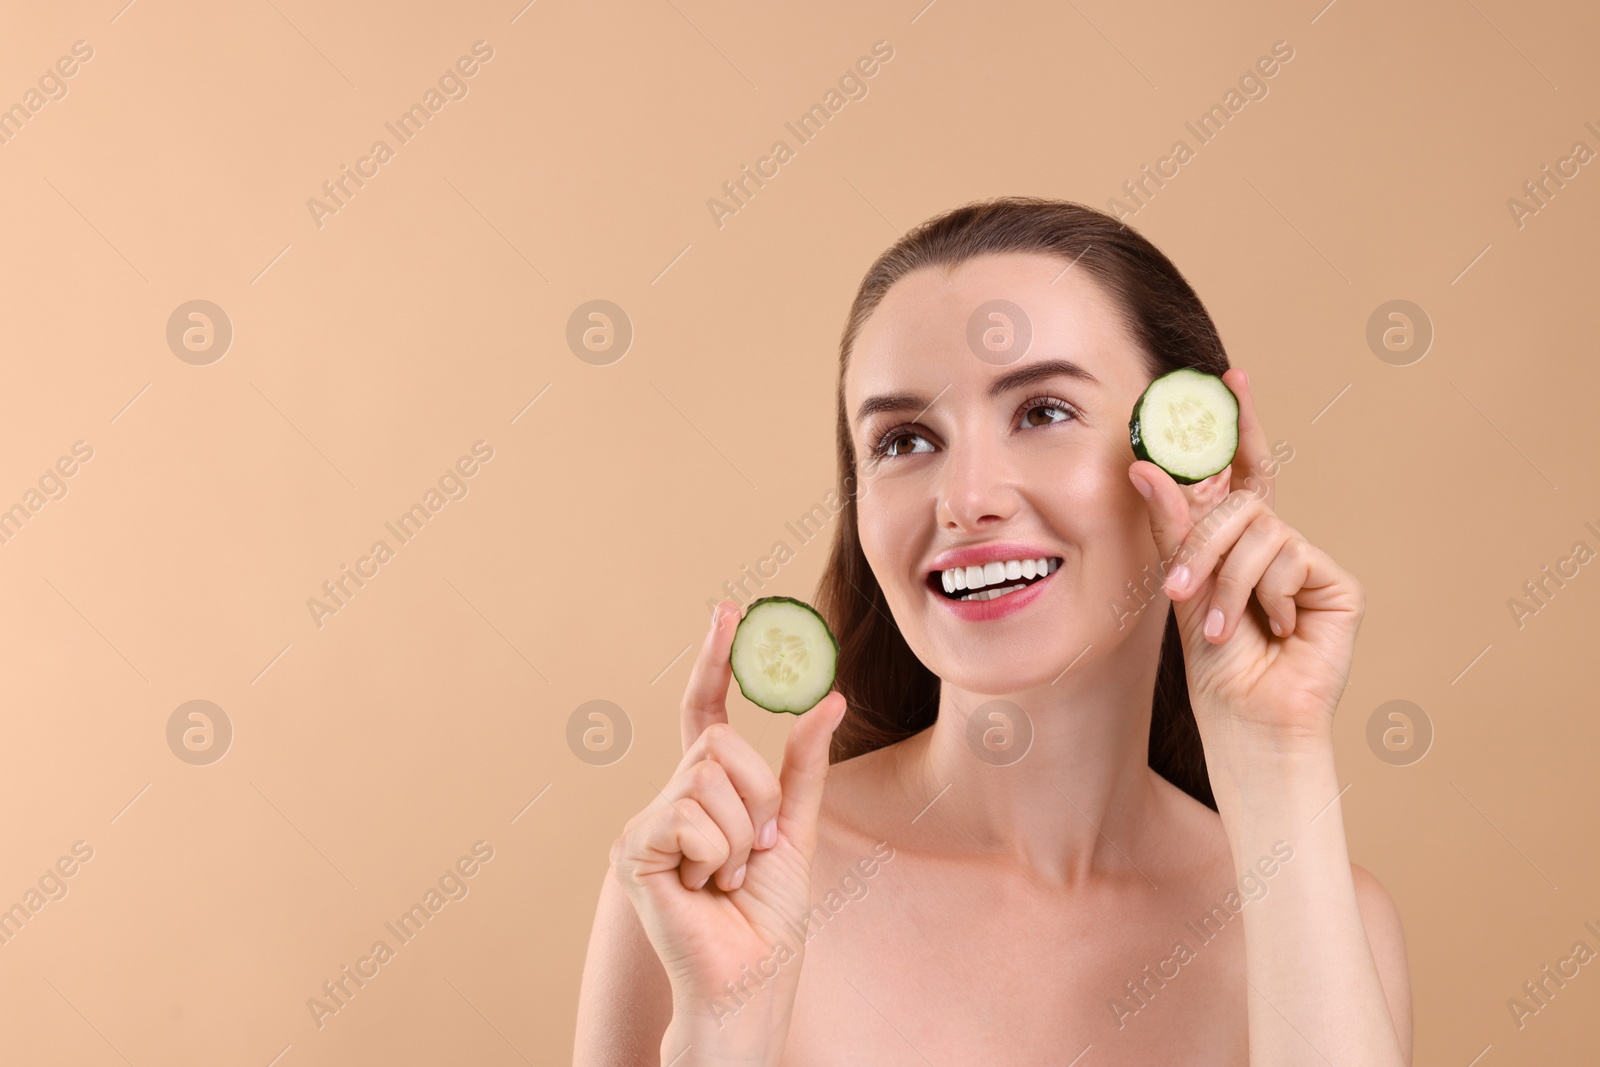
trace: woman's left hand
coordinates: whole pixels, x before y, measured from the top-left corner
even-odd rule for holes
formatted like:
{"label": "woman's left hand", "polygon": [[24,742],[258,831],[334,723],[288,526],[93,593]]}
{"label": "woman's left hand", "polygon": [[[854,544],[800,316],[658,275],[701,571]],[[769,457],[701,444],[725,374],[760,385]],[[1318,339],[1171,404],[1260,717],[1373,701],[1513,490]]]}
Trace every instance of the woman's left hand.
{"label": "woman's left hand", "polygon": [[1270,452],[1243,371],[1234,367],[1221,376],[1239,400],[1239,445],[1231,468],[1194,485],[1181,486],[1153,462],[1134,461],[1128,476],[1142,493],[1141,478],[1150,486],[1148,504],[1152,531],[1167,576],[1164,591],[1173,600],[1182,642],[1192,704],[1204,738],[1219,723],[1246,727],[1253,738],[1278,743],[1330,740],[1332,717],[1348,678],[1357,630],[1365,609],[1365,593],[1356,579],[1274,514],[1272,507],[1278,459]]}

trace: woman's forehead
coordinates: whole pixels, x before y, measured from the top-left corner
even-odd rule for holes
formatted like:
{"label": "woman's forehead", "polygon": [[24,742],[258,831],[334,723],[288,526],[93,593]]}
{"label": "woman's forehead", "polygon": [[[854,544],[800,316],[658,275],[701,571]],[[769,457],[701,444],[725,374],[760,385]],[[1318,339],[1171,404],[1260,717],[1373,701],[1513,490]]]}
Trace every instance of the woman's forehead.
{"label": "woman's forehead", "polygon": [[1143,360],[1118,308],[1090,274],[1055,256],[1011,254],[979,257],[946,270],[923,267],[893,284],[861,329],[852,348],[845,382],[847,399],[905,385],[989,380],[1034,360],[1063,359],[1079,364],[1107,385],[1134,385],[1146,375]]}

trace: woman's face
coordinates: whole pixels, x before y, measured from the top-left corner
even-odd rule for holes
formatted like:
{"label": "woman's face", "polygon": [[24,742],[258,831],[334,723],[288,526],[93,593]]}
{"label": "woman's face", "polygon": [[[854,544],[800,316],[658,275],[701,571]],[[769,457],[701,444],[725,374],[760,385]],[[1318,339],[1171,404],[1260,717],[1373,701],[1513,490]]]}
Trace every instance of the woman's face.
{"label": "woman's face", "polygon": [[[895,283],[860,332],[846,372],[845,399],[857,469],[860,536],[864,550],[907,643],[926,666],[955,686],[978,693],[1006,693],[1049,684],[1089,646],[1095,658],[1111,654],[1133,633],[1164,628],[1166,608],[1147,508],[1126,474],[1133,459],[1128,434],[1129,412],[1151,378],[1142,353],[1091,276],[1052,255],[1005,254],[971,259],[948,272],[921,269]],[[960,602],[945,593],[941,571],[954,562],[974,578],[985,563],[1044,557],[1056,569],[1022,589],[985,601]],[[1029,582],[1004,568],[987,567],[985,591]],[[1006,301],[1023,313],[987,317],[994,301]]]}

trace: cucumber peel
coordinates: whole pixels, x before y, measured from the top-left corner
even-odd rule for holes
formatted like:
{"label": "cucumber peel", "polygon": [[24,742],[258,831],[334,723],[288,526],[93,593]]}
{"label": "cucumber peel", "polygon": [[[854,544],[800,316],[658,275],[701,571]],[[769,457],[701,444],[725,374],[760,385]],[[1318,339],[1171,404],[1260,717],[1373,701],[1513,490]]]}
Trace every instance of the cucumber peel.
{"label": "cucumber peel", "polygon": [[1163,468],[1178,484],[1194,484],[1227,469],[1232,463],[1239,441],[1237,397],[1220,377],[1194,368],[1181,368],[1154,379],[1136,402],[1128,427],[1134,456]]}
{"label": "cucumber peel", "polygon": [[738,625],[729,651],[732,673],[746,699],[770,712],[800,715],[813,707],[828,693],[835,681],[839,644],[821,614],[806,602],[785,596],[768,596],[752,601]]}

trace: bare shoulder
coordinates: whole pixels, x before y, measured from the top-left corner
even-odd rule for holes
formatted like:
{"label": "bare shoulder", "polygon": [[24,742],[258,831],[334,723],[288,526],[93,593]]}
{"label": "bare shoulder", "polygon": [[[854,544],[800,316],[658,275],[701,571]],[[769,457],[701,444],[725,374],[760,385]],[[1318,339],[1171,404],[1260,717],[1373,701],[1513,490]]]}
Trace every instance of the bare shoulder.
{"label": "bare shoulder", "polygon": [[[1413,1014],[1409,970],[1404,931],[1398,906],[1378,878],[1354,861],[1350,865],[1357,904],[1374,962],[1406,1063],[1413,1062]],[[1224,827],[1218,813],[1155,775],[1158,785],[1167,796],[1173,825],[1184,828],[1186,859],[1200,867],[1219,854],[1227,864],[1232,860]]]}
{"label": "bare shoulder", "polygon": [[1358,906],[1383,989],[1389,1004],[1397,1036],[1408,1064],[1412,1057],[1413,1023],[1409,969],[1403,927],[1399,911],[1392,897],[1375,875],[1352,861],[1351,869]]}
{"label": "bare shoulder", "polygon": [[900,765],[907,745],[917,742],[920,737],[915,736],[835,763],[829,767],[819,820],[821,830],[836,837],[855,837],[867,832],[865,826],[876,821],[873,816],[896,810],[913,803],[926,804],[926,798],[920,800],[907,794],[900,780]]}
{"label": "bare shoulder", "polygon": [[608,863],[602,884],[582,974],[577,1014],[573,1064],[577,1067],[592,1065],[655,1065],[660,1063],[660,1043],[672,1016],[671,987],[665,970],[614,870]]}
{"label": "bare shoulder", "polygon": [[1149,770],[1150,778],[1162,801],[1164,850],[1178,869],[1197,879],[1219,873],[1232,884],[1232,851],[1220,814],[1214,809],[1173,784],[1153,770]]}

